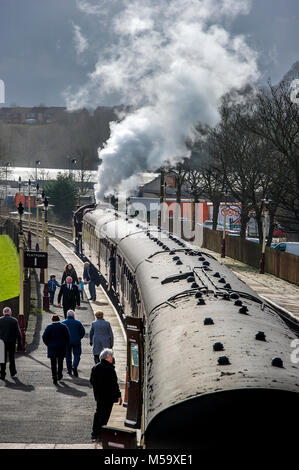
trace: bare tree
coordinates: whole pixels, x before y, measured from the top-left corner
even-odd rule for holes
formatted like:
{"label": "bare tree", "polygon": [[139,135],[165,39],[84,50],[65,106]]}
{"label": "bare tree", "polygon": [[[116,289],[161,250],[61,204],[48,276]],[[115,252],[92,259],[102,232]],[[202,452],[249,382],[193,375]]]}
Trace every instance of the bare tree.
{"label": "bare tree", "polygon": [[272,146],[276,162],[273,166],[273,159],[271,164],[273,176],[275,180],[275,188],[274,195],[279,195],[279,200],[278,202],[279,210],[283,209],[285,213],[289,214],[288,219],[298,224],[299,218],[299,108],[297,104],[292,101],[290,88],[288,82],[282,82],[277,86],[273,86],[270,81],[267,88],[260,89],[256,96],[244,105],[241,105],[236,108],[236,112],[238,119],[238,128],[252,133],[262,140],[266,140],[270,146]]}

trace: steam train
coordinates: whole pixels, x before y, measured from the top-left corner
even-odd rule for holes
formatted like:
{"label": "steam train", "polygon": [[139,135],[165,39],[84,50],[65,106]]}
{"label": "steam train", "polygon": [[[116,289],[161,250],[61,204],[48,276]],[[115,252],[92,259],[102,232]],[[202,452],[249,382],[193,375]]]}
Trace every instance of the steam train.
{"label": "steam train", "polygon": [[278,313],[226,267],[209,254],[167,231],[117,211],[110,205],[106,203],[79,208],[74,214],[74,236],[78,253],[98,268],[125,324],[127,332],[128,365],[126,426],[141,429],[143,448],[170,449],[232,450],[236,445],[253,449],[265,445],[292,445],[298,438],[290,431],[290,425],[298,418],[299,390],[299,365],[291,362],[291,342],[298,337],[298,329],[291,328]]}

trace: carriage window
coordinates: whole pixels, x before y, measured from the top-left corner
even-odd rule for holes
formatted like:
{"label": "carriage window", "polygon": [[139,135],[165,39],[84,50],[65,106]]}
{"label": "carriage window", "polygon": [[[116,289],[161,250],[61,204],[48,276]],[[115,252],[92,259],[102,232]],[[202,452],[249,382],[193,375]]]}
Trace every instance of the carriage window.
{"label": "carriage window", "polygon": [[132,343],[130,343],[130,354],[131,358],[130,369],[130,375],[131,381],[138,382],[139,380],[139,348],[138,344]]}

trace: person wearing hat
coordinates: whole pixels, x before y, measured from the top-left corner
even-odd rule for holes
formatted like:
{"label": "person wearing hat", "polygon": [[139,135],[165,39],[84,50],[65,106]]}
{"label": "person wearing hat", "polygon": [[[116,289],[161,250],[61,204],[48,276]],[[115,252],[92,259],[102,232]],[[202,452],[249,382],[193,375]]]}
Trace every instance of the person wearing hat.
{"label": "person wearing hat", "polygon": [[43,341],[47,348],[47,357],[49,357],[51,362],[51,367],[53,382],[56,386],[58,381],[62,380],[63,363],[64,358],[66,355],[66,349],[70,342],[70,335],[68,327],[60,322],[60,317],[56,313],[52,317],[52,324],[47,325],[42,336]]}
{"label": "person wearing hat", "polygon": [[93,352],[95,365],[99,362],[99,356],[101,351],[105,348],[113,349],[114,338],[111,326],[108,321],[104,320],[102,311],[96,311],[95,316],[96,320],[92,322],[90,331],[89,333],[90,345],[93,346]]}
{"label": "person wearing hat", "polygon": [[21,334],[18,322],[12,315],[12,311],[10,307],[5,307],[3,310],[3,315],[0,319],[0,339],[2,339],[4,343],[4,363],[1,362],[1,372],[0,379],[5,381],[7,356],[8,356],[9,360],[9,364],[10,374],[12,378],[17,376],[15,361],[15,356],[16,342],[18,342],[18,350],[21,350],[22,345],[22,341]]}
{"label": "person wearing hat", "polygon": [[[82,350],[81,347],[81,340],[85,335],[85,329],[81,322],[75,319],[75,312],[72,310],[67,310],[67,319],[61,323],[64,324],[68,327],[70,334],[70,343],[67,347],[66,352],[66,362],[68,374],[70,375],[74,374],[75,377],[78,377],[78,373],[77,368],[79,364]],[[73,355],[73,362],[72,359],[72,353]]]}

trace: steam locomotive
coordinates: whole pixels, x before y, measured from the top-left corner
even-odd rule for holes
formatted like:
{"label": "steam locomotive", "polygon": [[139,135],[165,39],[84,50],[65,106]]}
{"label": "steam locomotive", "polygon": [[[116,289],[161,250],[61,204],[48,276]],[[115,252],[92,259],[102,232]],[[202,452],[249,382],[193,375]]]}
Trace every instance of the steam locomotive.
{"label": "steam locomotive", "polygon": [[78,253],[97,267],[126,327],[128,354],[127,405],[126,426],[141,430],[143,448],[168,449],[233,449],[236,445],[251,448],[267,445],[292,445],[297,436],[291,433],[290,424],[297,419],[299,399],[299,366],[291,361],[291,342],[298,337],[298,328],[291,328],[274,308],[263,300],[225,266],[209,254],[167,231],[117,211],[107,203],[79,208],[74,215],[74,236]]}

